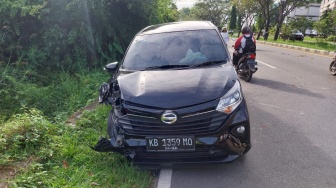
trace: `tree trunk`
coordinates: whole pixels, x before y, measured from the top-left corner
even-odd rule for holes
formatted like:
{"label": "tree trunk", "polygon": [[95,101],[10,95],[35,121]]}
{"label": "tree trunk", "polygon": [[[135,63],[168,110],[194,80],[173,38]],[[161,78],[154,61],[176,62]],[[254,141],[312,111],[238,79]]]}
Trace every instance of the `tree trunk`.
{"label": "tree trunk", "polygon": [[264,29],[265,23],[267,21],[263,22],[262,26],[260,28],[258,33],[257,40],[259,40],[263,27]]}
{"label": "tree trunk", "polygon": [[275,42],[277,39],[278,39],[280,31],[284,18],[281,17],[283,16],[281,16],[278,21],[275,34],[274,37]]}
{"label": "tree trunk", "polygon": [[265,30],[264,36],[264,40],[266,40],[267,41],[269,33],[270,18],[269,14],[267,17],[267,18]]}
{"label": "tree trunk", "polygon": [[269,5],[269,1],[267,1],[267,5],[266,10],[268,10],[264,13],[266,13],[266,24],[264,36],[264,40],[265,40],[267,41],[269,33],[270,19],[270,14]]}
{"label": "tree trunk", "polygon": [[279,23],[278,23],[274,37],[275,42],[278,38],[280,31]]}

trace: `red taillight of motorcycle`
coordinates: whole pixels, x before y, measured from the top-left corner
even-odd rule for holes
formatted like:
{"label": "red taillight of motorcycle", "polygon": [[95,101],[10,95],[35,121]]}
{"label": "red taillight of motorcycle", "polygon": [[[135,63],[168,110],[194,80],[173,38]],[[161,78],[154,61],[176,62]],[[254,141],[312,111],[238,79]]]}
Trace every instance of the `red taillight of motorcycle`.
{"label": "red taillight of motorcycle", "polygon": [[250,54],[248,57],[248,58],[255,59],[256,58],[256,54]]}

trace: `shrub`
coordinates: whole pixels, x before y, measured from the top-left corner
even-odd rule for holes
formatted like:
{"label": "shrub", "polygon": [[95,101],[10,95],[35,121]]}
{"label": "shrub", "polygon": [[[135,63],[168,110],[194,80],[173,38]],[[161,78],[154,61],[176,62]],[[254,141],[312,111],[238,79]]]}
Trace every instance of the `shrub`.
{"label": "shrub", "polygon": [[0,113],[3,114],[3,118],[8,119],[12,114],[19,113],[21,108],[35,108],[43,112],[44,115],[55,120],[63,120],[73,112],[87,104],[92,99],[97,97],[100,84],[108,78],[107,74],[100,70],[89,73],[78,73],[74,75],[70,75],[69,73],[54,74],[50,74],[49,78],[45,78],[45,82],[35,82],[34,76],[28,78],[28,76],[16,70],[8,70],[2,75],[4,75],[0,81],[0,87],[4,89],[0,89]]}
{"label": "shrub", "polygon": [[48,143],[49,139],[47,135],[51,132],[56,130],[52,128],[52,124],[45,118],[43,116],[41,112],[35,109],[31,109],[21,114],[16,115],[12,117],[9,121],[3,122],[3,124],[0,128],[0,165],[8,163],[11,161],[24,159],[27,155],[35,153],[43,144]]}
{"label": "shrub", "polygon": [[333,41],[332,42],[336,41],[336,35],[332,35],[334,36],[330,36],[325,40],[329,41]]}

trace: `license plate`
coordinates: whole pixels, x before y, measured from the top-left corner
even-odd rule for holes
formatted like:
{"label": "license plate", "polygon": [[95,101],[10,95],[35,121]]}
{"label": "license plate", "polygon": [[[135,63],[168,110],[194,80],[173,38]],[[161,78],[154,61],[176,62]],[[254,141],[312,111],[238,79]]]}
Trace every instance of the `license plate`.
{"label": "license plate", "polygon": [[247,63],[251,65],[256,65],[256,61],[254,60],[247,60]]}
{"label": "license plate", "polygon": [[195,150],[195,140],[193,136],[173,136],[171,137],[150,137],[146,138],[147,147],[147,151],[190,151]]}

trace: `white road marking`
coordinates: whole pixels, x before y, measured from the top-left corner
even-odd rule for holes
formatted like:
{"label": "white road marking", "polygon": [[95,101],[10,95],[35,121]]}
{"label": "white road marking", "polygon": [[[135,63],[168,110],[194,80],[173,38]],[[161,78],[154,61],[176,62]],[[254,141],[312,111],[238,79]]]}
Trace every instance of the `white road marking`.
{"label": "white road marking", "polygon": [[[269,67],[273,69],[275,69],[277,68],[273,66],[259,60],[256,60],[257,62]],[[233,53],[233,50],[228,50],[232,53]]]}
{"label": "white road marking", "polygon": [[257,60],[257,62],[265,65],[273,69],[275,69],[277,68],[273,66],[263,62],[259,60]]}
{"label": "white road marking", "polygon": [[280,107],[267,104],[262,103],[258,103],[261,105],[273,108],[278,109],[280,109]]}
{"label": "white road marking", "polygon": [[263,103],[255,102],[254,102],[250,100],[247,101],[250,103],[252,103],[261,105],[272,108],[279,109],[281,108],[277,106],[276,106]]}
{"label": "white road marking", "polygon": [[158,183],[158,187],[156,188],[170,188],[171,186],[172,170],[173,169],[161,169]]}

